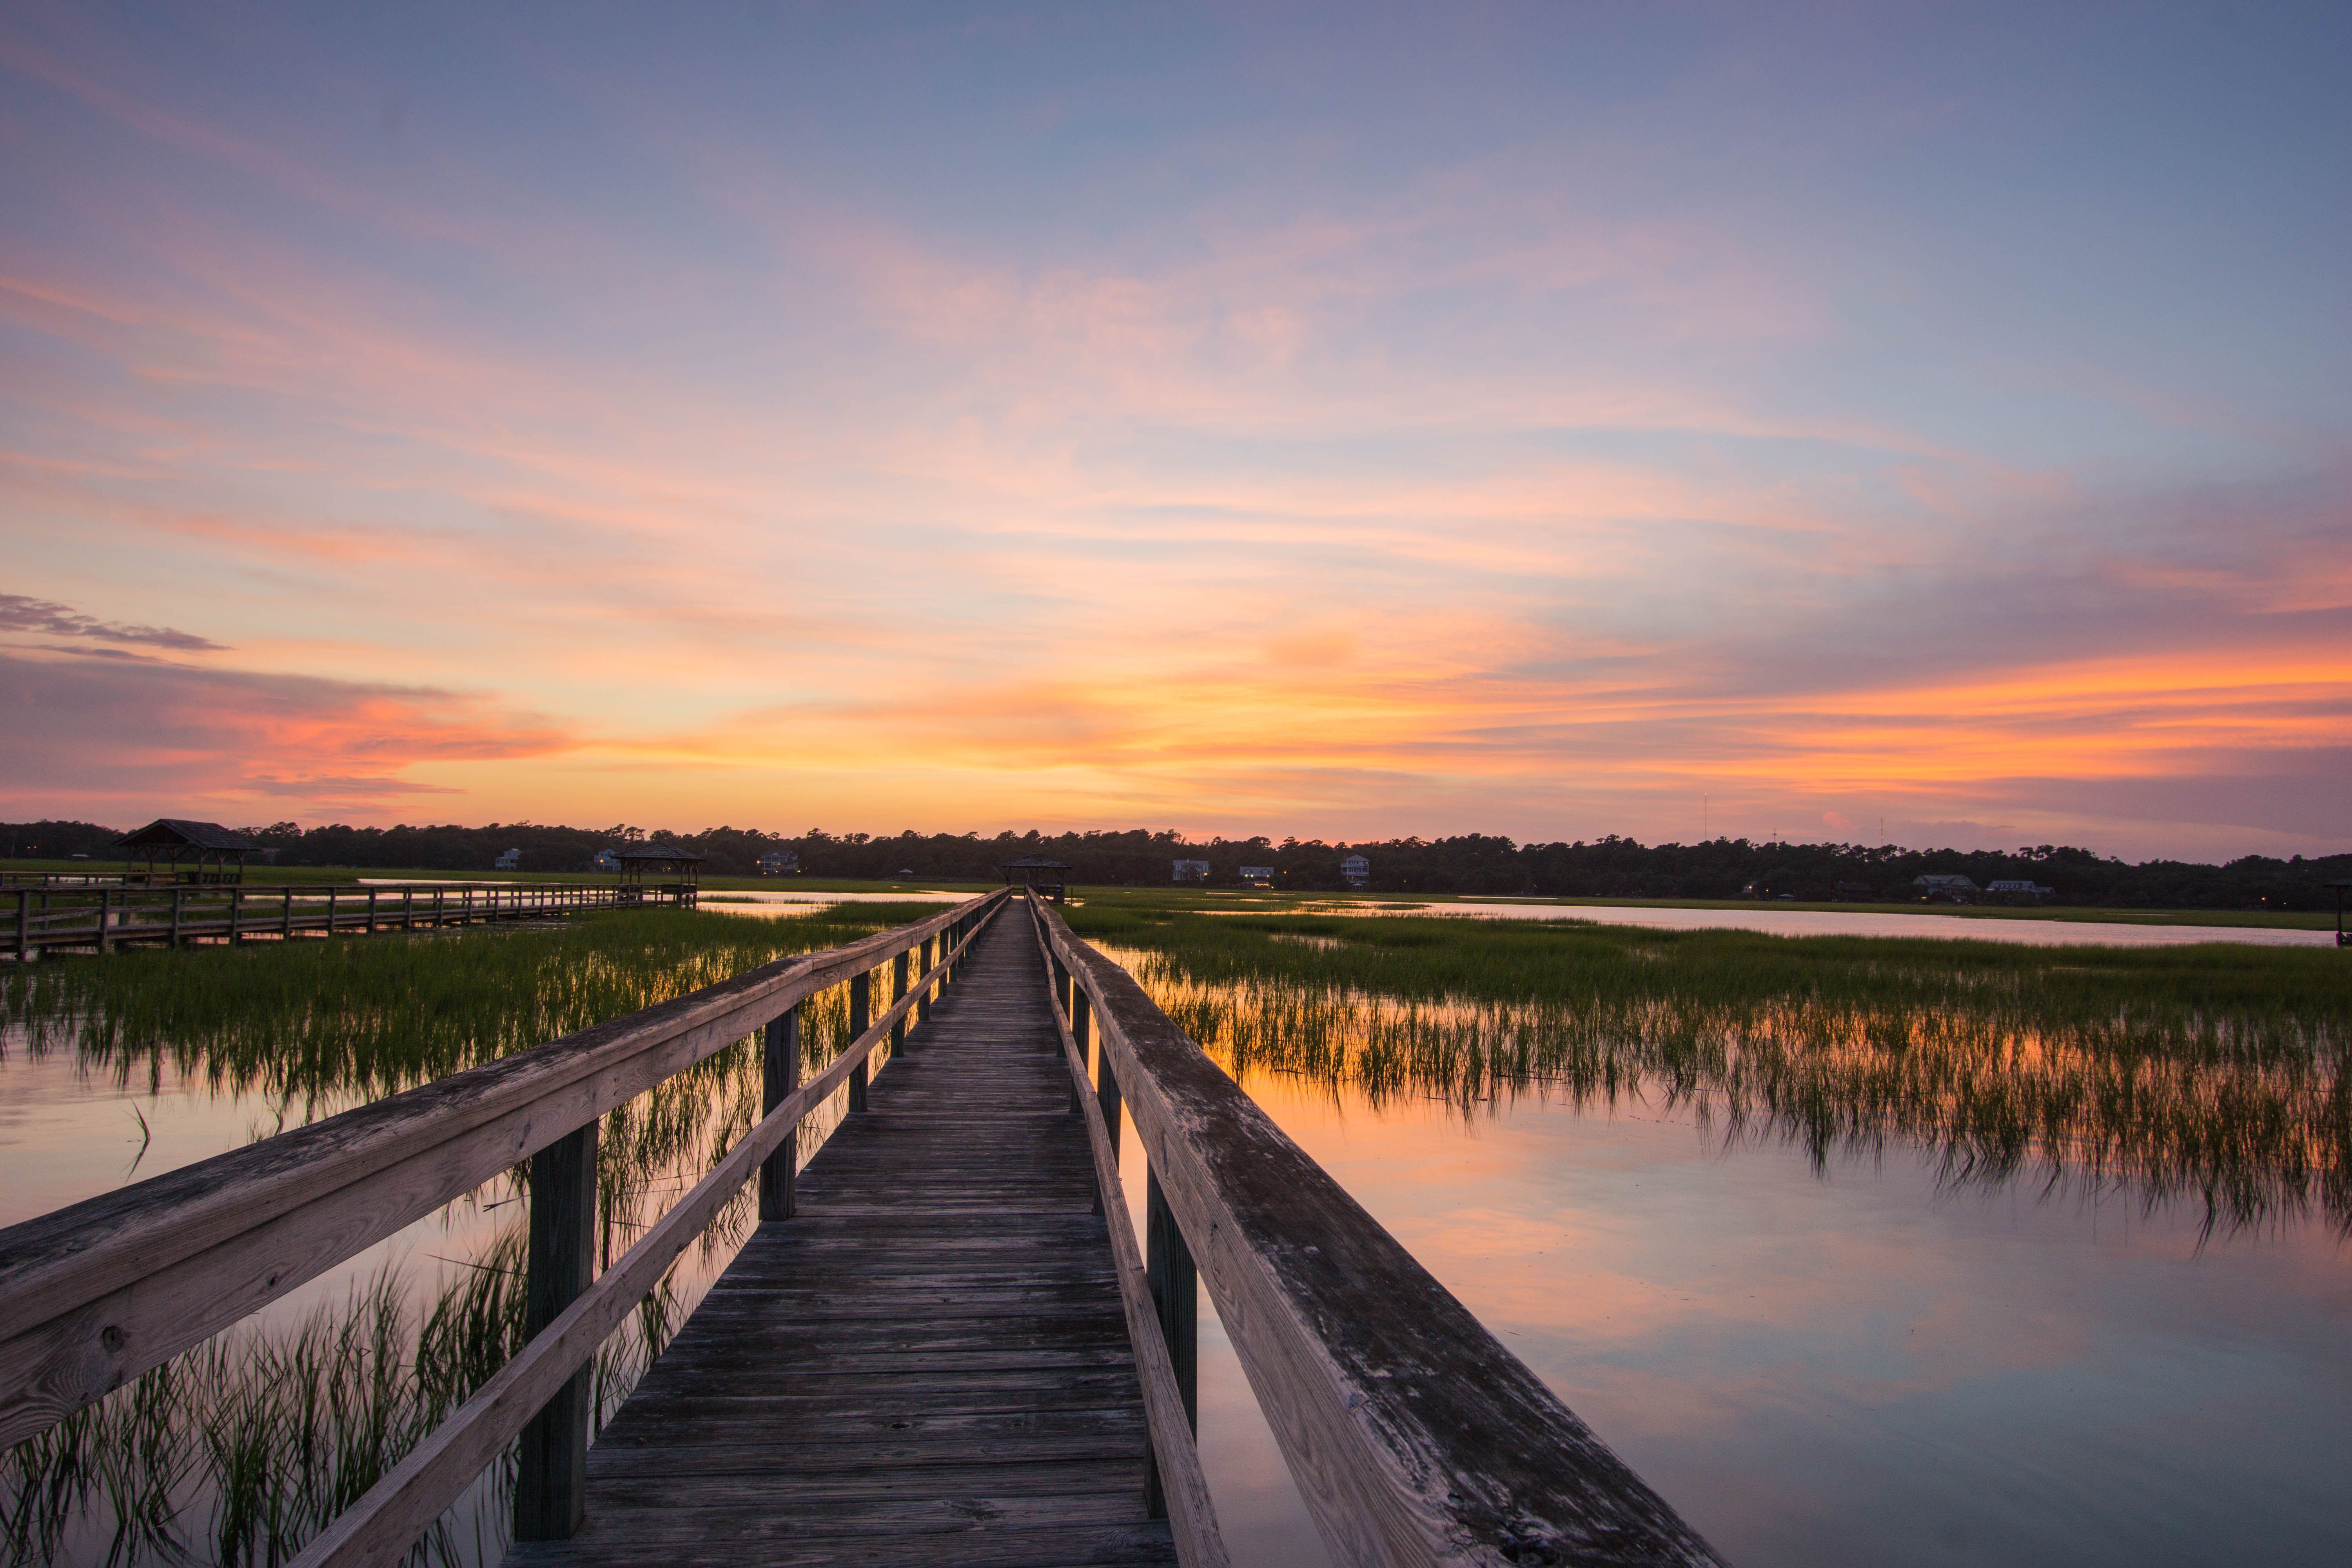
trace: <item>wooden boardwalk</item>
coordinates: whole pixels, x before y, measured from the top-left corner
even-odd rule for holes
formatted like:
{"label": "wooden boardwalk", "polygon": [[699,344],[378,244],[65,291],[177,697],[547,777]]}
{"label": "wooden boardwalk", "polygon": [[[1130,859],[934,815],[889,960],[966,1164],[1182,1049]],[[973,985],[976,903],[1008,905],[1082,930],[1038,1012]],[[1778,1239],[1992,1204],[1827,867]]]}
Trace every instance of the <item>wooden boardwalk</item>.
{"label": "wooden boardwalk", "polygon": [[586,1523],[572,1540],[516,1546],[510,1564],[734,1563],[1108,1564],[1175,1563],[1169,1524],[1144,1517],[1147,1439],[1141,1395],[1086,1135],[1050,1010],[1038,947],[1025,919],[995,921],[901,1056],[875,1076],[865,1112],[847,1118],[800,1174],[794,1217],[762,1224],[588,1452]]}

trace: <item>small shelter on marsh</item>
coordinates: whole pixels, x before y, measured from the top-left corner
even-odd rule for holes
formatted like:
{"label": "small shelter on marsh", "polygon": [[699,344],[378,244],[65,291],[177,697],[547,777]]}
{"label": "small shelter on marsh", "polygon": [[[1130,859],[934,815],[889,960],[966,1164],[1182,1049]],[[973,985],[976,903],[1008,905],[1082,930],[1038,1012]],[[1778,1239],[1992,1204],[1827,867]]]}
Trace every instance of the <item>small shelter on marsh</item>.
{"label": "small shelter on marsh", "polygon": [[1034,893],[1048,897],[1057,904],[1066,902],[1068,864],[1045,856],[1030,856],[1018,858],[1001,867],[1000,870],[1009,887],[1016,879]]}
{"label": "small shelter on marsh", "polygon": [[[698,900],[699,868],[706,857],[677,842],[648,841],[615,845],[608,851],[619,868],[625,900],[635,889],[634,901],[671,901],[693,908]],[[649,900],[645,897],[648,890],[663,897]]]}
{"label": "small shelter on marsh", "polygon": [[159,819],[119,840],[129,859],[145,859],[144,879],[214,884],[241,882],[247,857],[261,849],[253,840],[215,823],[182,819]]}

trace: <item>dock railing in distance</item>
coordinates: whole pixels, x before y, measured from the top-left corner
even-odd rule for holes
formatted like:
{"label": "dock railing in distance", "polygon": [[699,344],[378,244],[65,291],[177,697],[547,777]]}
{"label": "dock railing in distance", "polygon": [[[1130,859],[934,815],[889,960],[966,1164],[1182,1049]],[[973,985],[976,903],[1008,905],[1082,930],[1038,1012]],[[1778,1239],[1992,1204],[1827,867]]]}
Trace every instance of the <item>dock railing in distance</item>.
{"label": "dock railing in distance", "polygon": [[1155,1279],[1167,1270],[1148,1266],[1138,1247],[1120,1181],[1118,1151],[1098,1097],[1091,1091],[1085,1044],[1076,1035],[1062,974],[1051,955],[1044,926],[1036,914],[1043,901],[1033,891],[1025,896],[1040,947],[1040,984],[1046,986],[1062,1050],[1072,1075],[1071,1111],[1084,1116],[1095,1161],[1098,1201],[1107,1223],[1119,1291],[1142,1390],[1148,1436],[1146,1498],[1152,1515],[1168,1518],[1181,1568],[1226,1568],[1229,1563],[1198,1455],[1196,1434],[1197,1398],[1190,1357],[1180,1373],[1166,1331],[1166,1292],[1154,1290]]}
{"label": "dock railing in distance", "polygon": [[[295,1559],[310,1568],[396,1563],[511,1440],[524,1437],[515,1513],[521,1539],[562,1539],[579,1523],[587,1401],[566,1396],[600,1346],[708,1224],[755,1176],[788,1194],[772,1163],[790,1164],[798,1125],[872,1055],[1003,906],[1003,889],[914,923],[828,950],[787,957],[673,1000],[0,1231],[0,1447],[29,1437],[528,1158],[532,1161],[529,1298],[535,1331],[523,1349]],[[767,1050],[795,1053],[791,1063],[768,1063],[766,1115],[622,1258],[589,1284],[584,1217],[594,1214],[595,1133],[601,1115],[768,1025]],[[814,1079],[798,1084],[799,1006],[810,995],[872,971],[938,938],[940,957]]]}
{"label": "dock railing in distance", "polygon": [[320,883],[312,884],[168,884],[153,887],[43,889],[23,886],[0,892],[0,954],[37,957],[45,952],[87,947],[101,953],[131,946],[220,941],[235,945],[247,939],[367,933],[378,931],[566,916],[583,910],[658,904],[697,907],[690,889],[666,885],[632,889],[608,884],[509,883]]}
{"label": "dock railing in distance", "polygon": [[1152,1196],[1197,1268],[1333,1562],[1351,1568],[1411,1564],[1720,1564],[1716,1552],[1295,1142],[1113,962],[1075,937],[1055,910],[1032,905],[1049,960],[1071,978],[1073,1016],[1093,1017],[1107,1116],[1123,1100],[1148,1158]]}

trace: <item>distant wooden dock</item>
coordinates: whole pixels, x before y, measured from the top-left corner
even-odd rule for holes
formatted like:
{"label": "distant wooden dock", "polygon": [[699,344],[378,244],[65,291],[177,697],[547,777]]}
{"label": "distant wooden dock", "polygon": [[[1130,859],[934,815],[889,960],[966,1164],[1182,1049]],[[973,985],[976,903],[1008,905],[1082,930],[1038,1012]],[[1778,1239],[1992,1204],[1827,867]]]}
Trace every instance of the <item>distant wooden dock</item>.
{"label": "distant wooden dock", "polygon": [[694,888],[666,885],[519,883],[110,885],[57,880],[47,885],[0,889],[0,955],[30,961],[46,952],[87,952],[104,953],[141,947],[247,942],[424,930],[505,921],[560,919],[583,910],[668,904],[695,908]]}
{"label": "distant wooden dock", "polygon": [[[530,1161],[530,1341],[509,1363],[301,1553],[301,1564],[392,1563],[519,1438],[513,1563],[1221,1564],[1227,1561],[1193,1441],[1195,1290],[1204,1285],[1337,1563],[1714,1564],[1713,1552],[1152,1005],[1125,971],[1070,934],[1053,908],[1003,890],[891,932],[776,963],[656,1007],[0,1232],[0,1444],[20,1440],[528,1157]],[[766,1116],[603,1275],[591,1279],[597,1117],[755,1030],[766,1039]],[[746,1183],[758,1184],[761,1226],[592,1447],[586,1384],[595,1350]],[[801,1003],[845,984],[854,1043],[811,1080],[799,1081]],[[1137,1132],[1149,1221],[1139,1244],[1118,1173],[1122,1104]],[[792,1169],[800,1121],[845,1085],[850,1113],[803,1171]],[[877,1016],[872,975],[887,965],[895,1002]]]}

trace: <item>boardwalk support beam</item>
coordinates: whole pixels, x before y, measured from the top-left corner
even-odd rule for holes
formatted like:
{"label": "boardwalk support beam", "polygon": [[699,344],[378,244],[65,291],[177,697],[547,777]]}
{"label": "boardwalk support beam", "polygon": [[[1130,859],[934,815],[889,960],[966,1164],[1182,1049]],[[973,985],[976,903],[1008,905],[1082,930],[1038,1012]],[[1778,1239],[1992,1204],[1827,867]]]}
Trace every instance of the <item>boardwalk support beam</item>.
{"label": "boardwalk support beam", "polygon": [[[531,1156],[529,1252],[525,1310],[526,1339],[539,1336],[586,1290],[591,1281],[595,1230],[598,1121],[593,1120]],[[526,1426],[521,1436],[514,1513],[514,1534],[517,1541],[561,1541],[574,1535],[584,1518],[587,1453],[593,1364],[583,1363]]]}

